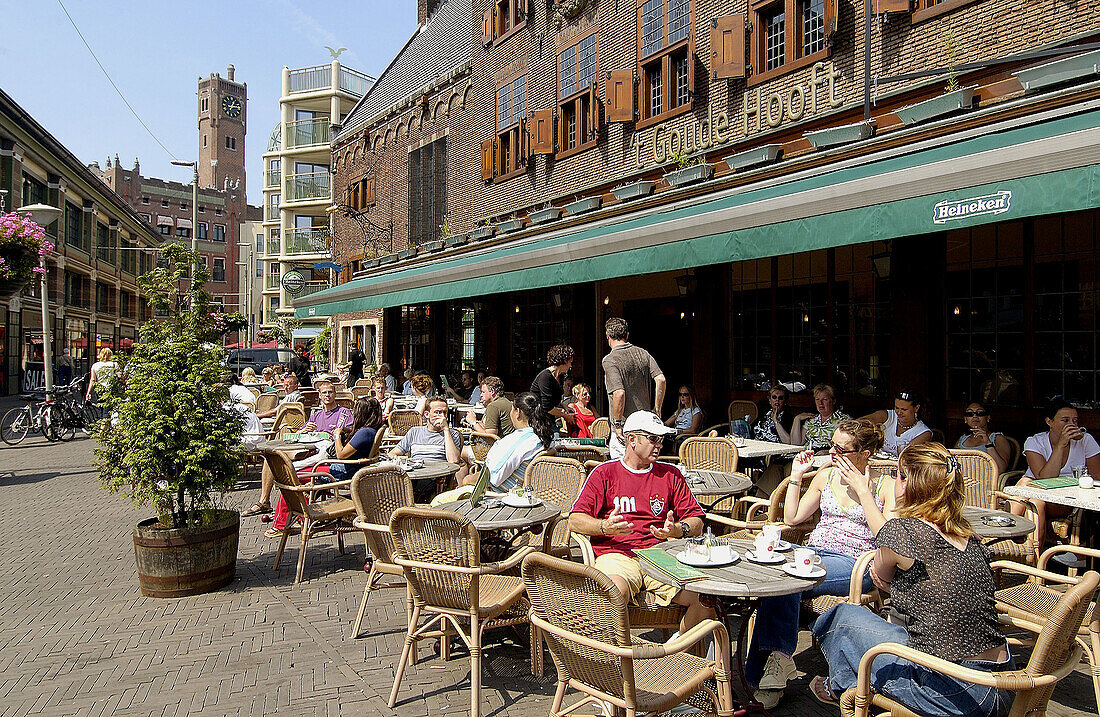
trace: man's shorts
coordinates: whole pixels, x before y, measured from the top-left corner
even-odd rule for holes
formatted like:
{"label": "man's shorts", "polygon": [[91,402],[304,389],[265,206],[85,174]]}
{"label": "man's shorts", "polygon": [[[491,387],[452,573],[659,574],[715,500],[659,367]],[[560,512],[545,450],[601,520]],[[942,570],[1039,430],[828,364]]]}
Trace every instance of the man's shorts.
{"label": "man's shorts", "polygon": [[608,552],[596,558],[594,567],[608,575],[619,576],[626,581],[630,590],[629,599],[636,604],[654,604],[664,606],[669,605],[680,591],[677,587],[660,582],[644,574],[637,559],[617,552]]}

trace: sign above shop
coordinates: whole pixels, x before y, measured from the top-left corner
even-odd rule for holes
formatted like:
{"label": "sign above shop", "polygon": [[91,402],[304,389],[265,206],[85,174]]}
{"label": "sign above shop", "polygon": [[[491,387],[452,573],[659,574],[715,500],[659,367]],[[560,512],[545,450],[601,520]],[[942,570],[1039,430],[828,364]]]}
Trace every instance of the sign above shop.
{"label": "sign above shop", "polygon": [[817,62],[811,67],[808,82],[796,84],[782,91],[766,93],[761,86],[744,93],[741,114],[732,114],[724,110],[716,112],[714,105],[706,106],[706,117],[700,121],[690,114],[687,123],[676,126],[671,122],[659,124],[650,129],[634,132],[629,142],[637,169],[663,164],[680,155],[694,155],[764,130],[777,128],[784,124],[801,120],[825,110],[839,107],[843,101],[843,94],[837,82],[841,75],[833,62]]}
{"label": "sign above shop", "polygon": [[992,194],[958,200],[947,200],[939,202],[934,206],[933,217],[934,224],[945,224],[949,222],[977,216],[1003,214],[1011,208],[1012,191],[999,191]]}
{"label": "sign above shop", "polygon": [[289,293],[296,296],[303,290],[305,282],[304,274],[297,270],[290,270],[283,274],[281,282],[282,287]]}

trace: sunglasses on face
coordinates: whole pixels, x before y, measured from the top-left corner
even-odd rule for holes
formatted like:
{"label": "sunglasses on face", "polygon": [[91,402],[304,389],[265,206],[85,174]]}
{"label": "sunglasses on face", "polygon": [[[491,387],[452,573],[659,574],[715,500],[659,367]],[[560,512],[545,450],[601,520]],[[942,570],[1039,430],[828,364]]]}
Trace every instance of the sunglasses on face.
{"label": "sunglasses on face", "polygon": [[770,400],[784,400],[786,396],[780,395],[771,395],[773,396],[769,396]]}
{"label": "sunglasses on face", "polygon": [[860,449],[854,448],[845,448],[833,442],[829,442],[829,448],[830,452],[840,455],[846,455],[860,452]]}
{"label": "sunglasses on face", "polygon": [[989,416],[988,412],[981,410],[968,410],[964,412],[964,417],[980,417]]}
{"label": "sunglasses on face", "polygon": [[664,440],[664,436],[656,436],[648,434],[642,433],[634,434],[640,438],[646,439],[650,444],[654,445],[658,445],[662,444]]}
{"label": "sunglasses on face", "polygon": [[680,393],[679,396],[682,397],[690,397],[690,394],[688,393]]}

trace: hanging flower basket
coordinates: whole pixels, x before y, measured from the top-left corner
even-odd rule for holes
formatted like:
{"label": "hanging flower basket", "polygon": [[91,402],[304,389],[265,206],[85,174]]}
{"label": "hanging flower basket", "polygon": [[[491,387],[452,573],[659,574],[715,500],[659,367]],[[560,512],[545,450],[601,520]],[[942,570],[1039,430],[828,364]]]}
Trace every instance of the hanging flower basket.
{"label": "hanging flower basket", "polygon": [[27,215],[13,211],[0,215],[0,301],[5,301],[19,292],[43,270],[39,266],[39,258],[49,256],[55,248],[53,243],[49,241],[43,228]]}

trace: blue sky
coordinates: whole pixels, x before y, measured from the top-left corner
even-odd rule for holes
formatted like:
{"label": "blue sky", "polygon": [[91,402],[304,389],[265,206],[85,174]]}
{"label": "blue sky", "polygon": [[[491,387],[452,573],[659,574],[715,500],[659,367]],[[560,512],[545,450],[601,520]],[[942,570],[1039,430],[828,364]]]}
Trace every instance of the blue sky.
{"label": "blue sky", "polygon": [[[281,70],[330,62],[327,46],[349,48],[339,58],[344,65],[377,76],[415,29],[417,9],[414,0],[330,0],[323,2],[292,0],[61,0],[112,78],[147,125],[177,158],[190,161],[197,153],[196,82],[214,71],[225,76],[228,63],[236,66],[236,81],[247,82],[249,123],[246,141],[249,203],[261,203],[261,155],[277,119]],[[0,0],[0,87],[85,163],[118,155],[126,168],[139,158],[143,175],[189,182],[191,169],[170,166],[171,157],[149,136],[119,98],[79,38],[57,0]],[[208,30],[218,20],[222,30]]]}

